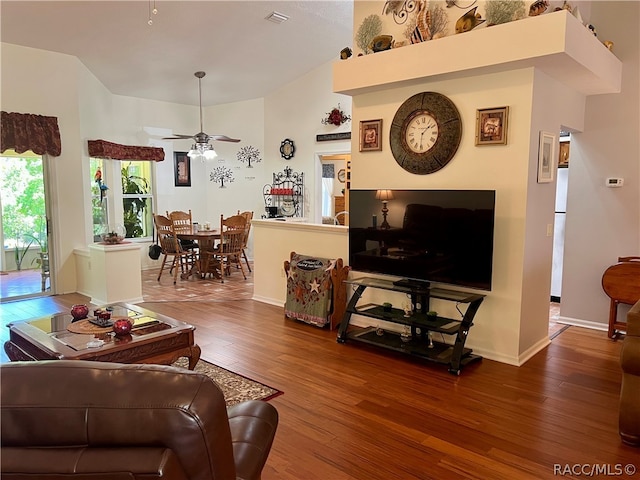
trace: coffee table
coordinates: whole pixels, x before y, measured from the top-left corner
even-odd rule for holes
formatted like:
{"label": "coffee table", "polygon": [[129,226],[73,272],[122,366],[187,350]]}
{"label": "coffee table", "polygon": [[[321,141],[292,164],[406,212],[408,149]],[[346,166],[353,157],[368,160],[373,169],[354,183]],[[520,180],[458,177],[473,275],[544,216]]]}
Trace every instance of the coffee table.
{"label": "coffee table", "polygon": [[181,357],[187,357],[189,361],[189,369],[193,370],[200,357],[201,350],[194,340],[195,327],[167,316],[155,313],[135,305],[120,303],[102,307],[112,309],[112,317],[129,317],[134,324],[131,334],[119,338],[114,335],[111,328],[100,328],[86,321],[72,322],[73,318],[70,314],[62,313],[34,319],[14,322],[8,325],[10,330],[9,340],[3,345],[10,361],[24,361],[62,359],[88,360],[124,363],[136,363],[171,364]]}

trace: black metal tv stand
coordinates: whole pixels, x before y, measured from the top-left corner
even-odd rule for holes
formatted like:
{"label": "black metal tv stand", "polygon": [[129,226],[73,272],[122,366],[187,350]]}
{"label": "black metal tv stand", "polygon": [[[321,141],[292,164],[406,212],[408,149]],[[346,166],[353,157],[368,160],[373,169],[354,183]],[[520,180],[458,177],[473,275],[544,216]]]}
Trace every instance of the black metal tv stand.
{"label": "black metal tv stand", "polygon": [[[337,342],[355,341],[392,350],[442,364],[446,364],[450,373],[459,375],[463,366],[482,357],[472,353],[472,350],[464,346],[475,315],[485,296],[471,293],[445,289],[431,288],[427,282],[394,281],[368,277],[345,280],[345,283],[355,286],[355,290],[348,304],[338,331]],[[402,309],[370,304],[357,306],[366,288],[374,288],[409,294],[413,305],[421,306],[408,317]],[[352,313],[410,327],[410,336],[374,327],[349,331]],[[459,304],[468,304],[461,320],[429,315],[429,303],[431,298],[453,301]],[[435,341],[431,338],[431,332],[455,336],[453,344]]]}

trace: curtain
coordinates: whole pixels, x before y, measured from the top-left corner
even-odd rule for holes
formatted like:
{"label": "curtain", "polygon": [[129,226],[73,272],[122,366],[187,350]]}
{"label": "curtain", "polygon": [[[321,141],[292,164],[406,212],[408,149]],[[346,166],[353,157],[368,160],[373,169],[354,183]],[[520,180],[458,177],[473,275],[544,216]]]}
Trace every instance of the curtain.
{"label": "curtain", "polygon": [[163,161],[165,157],[164,149],[158,147],[128,146],[100,140],[88,140],[88,151],[90,157],[97,158],[120,160],[132,160]]}
{"label": "curtain", "polygon": [[30,150],[39,155],[48,154],[52,156],[60,156],[61,152],[61,141],[57,118],[39,115],[10,112],[1,111],[0,114],[0,153],[12,148],[18,153],[23,153]]}

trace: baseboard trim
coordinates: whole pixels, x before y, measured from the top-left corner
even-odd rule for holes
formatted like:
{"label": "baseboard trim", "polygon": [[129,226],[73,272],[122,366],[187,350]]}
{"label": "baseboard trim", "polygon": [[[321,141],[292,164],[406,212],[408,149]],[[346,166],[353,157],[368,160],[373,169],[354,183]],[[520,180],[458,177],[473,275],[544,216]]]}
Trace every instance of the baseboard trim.
{"label": "baseboard trim", "polygon": [[608,324],[597,322],[589,321],[567,317],[560,316],[557,321],[558,323],[587,328],[595,330],[604,331],[608,331]]}

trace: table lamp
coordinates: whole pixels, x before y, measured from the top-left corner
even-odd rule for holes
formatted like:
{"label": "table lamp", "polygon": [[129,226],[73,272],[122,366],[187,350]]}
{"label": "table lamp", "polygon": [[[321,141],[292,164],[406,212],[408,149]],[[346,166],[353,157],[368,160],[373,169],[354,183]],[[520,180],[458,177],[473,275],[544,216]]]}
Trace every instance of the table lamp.
{"label": "table lamp", "polygon": [[393,199],[393,194],[392,190],[388,189],[379,189],[376,193],[376,199],[381,200],[383,205],[382,209],[383,221],[380,227],[382,229],[388,229],[391,227],[387,221],[387,216],[388,212],[387,203],[388,201]]}

